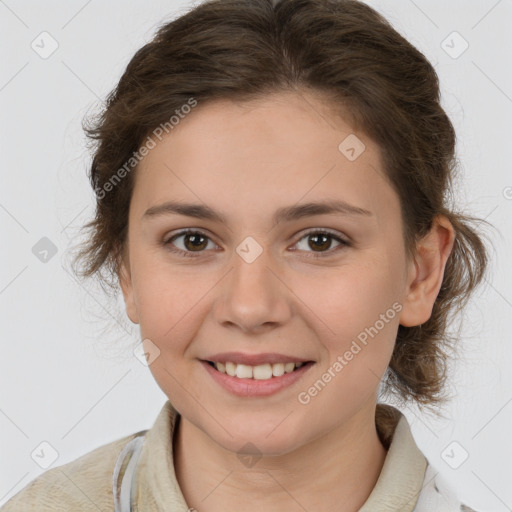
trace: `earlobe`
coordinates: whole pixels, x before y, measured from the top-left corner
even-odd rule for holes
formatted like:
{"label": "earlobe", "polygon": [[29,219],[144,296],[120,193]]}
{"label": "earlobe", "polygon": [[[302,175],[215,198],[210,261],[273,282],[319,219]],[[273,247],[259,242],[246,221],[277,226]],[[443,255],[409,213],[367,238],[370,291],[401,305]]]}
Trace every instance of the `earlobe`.
{"label": "earlobe", "polygon": [[431,229],[423,239],[418,242],[414,260],[410,265],[405,298],[400,318],[400,324],[406,327],[416,326],[425,323],[431,316],[433,307],[443,281],[446,264],[454,246],[455,233],[452,225],[445,216],[438,216],[434,221]]}
{"label": "earlobe", "polygon": [[135,324],[139,324],[139,319],[134,296],[134,292],[129,263],[124,257],[119,268],[119,274],[118,276],[121,289],[123,294],[127,316]]}

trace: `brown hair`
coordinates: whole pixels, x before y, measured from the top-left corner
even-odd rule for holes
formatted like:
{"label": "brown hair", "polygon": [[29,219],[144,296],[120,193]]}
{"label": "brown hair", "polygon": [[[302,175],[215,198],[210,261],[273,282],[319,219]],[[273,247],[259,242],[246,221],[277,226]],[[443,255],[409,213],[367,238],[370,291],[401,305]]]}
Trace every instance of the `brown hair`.
{"label": "brown hair", "polygon": [[456,165],[454,128],[441,106],[438,76],[429,61],[372,8],[356,0],[283,0],[277,3],[270,0],[208,0],[182,16],[161,26],[152,40],[135,53],[116,87],[109,95],[104,109],[91,126],[83,125],[95,149],[89,177],[97,199],[95,218],[84,227],[90,231],[90,238],[80,246],[73,265],[76,274],[83,277],[98,275],[101,282],[118,291],[119,260],[125,249],[128,217],[137,160],[134,156],[158,125],[171,129],[170,116],[182,112],[191,99],[201,105],[217,99],[244,101],[261,98],[269,93],[283,91],[311,91],[320,94],[333,107],[350,113],[353,126],[372,138],[380,147],[387,176],[400,197],[404,229],[404,243],[409,258],[413,256],[417,240],[427,233],[437,215],[445,215],[454,227],[456,235],[454,248],[448,260],[442,285],[429,321],[414,327],[399,326],[396,344],[384,383],[384,391],[393,391],[402,400],[414,399],[419,406],[430,406],[442,402],[447,358],[457,339],[446,333],[452,314],[460,310],[484,276],[488,259],[487,250],[473,222],[479,220],[458,213],[449,205]]}

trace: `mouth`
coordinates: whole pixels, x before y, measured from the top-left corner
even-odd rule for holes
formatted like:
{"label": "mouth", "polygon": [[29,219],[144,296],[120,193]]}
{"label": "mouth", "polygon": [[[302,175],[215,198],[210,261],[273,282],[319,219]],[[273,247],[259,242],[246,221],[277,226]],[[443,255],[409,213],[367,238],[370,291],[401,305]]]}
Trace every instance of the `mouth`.
{"label": "mouth", "polygon": [[315,361],[309,361],[282,363],[266,363],[254,366],[233,363],[229,361],[222,362],[206,360],[199,361],[215,383],[228,392],[239,397],[266,397],[277,393],[287,388],[291,388],[296,383],[315,365]]}
{"label": "mouth", "polygon": [[306,365],[312,365],[314,361],[281,363],[266,363],[254,366],[242,364],[238,364],[228,361],[225,362],[203,361],[220,373],[241,379],[266,380],[283,376],[285,374],[295,372],[302,367]]}

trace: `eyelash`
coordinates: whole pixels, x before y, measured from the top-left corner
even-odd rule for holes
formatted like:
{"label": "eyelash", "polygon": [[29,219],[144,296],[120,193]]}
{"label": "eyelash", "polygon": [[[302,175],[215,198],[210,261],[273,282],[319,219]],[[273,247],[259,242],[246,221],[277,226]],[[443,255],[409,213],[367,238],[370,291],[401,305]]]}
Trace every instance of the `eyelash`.
{"label": "eyelash", "polygon": [[[306,257],[319,258],[330,256],[333,252],[337,252],[345,247],[349,247],[352,245],[349,241],[326,229],[323,230],[319,229],[312,229],[305,232],[302,236],[294,245],[298,243],[303,239],[312,234],[327,235],[333,240],[341,244],[333,249],[321,252],[312,252],[306,251]],[[189,234],[195,234],[200,235],[211,241],[211,239],[206,234],[199,230],[193,229],[187,229],[179,232],[163,242],[162,245],[172,252],[187,257],[194,258],[200,256],[204,251],[198,251],[195,253],[192,251],[184,251],[173,246],[172,242],[182,236]]]}

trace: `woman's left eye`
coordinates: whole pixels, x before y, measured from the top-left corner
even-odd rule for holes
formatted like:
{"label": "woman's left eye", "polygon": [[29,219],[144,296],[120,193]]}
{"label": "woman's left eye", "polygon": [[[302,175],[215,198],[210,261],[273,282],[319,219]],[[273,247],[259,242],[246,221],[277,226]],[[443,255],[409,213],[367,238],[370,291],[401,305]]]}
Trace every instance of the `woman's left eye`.
{"label": "woman's left eye", "polygon": [[[323,230],[314,230],[305,234],[295,245],[302,251],[308,253],[308,257],[320,257],[327,253],[329,255],[343,247],[350,246],[350,242],[333,233]],[[199,231],[191,230],[187,230],[176,234],[162,243],[171,251],[187,257],[194,257],[199,256],[207,249],[209,243],[217,247],[208,236]],[[339,244],[333,249],[331,248],[333,240]],[[180,244],[175,243],[182,238]],[[306,240],[306,246],[304,246],[303,240]],[[308,252],[307,248],[314,249]],[[181,244],[182,248],[177,246]]]}
{"label": "woman's left eye", "polygon": [[[334,252],[345,246],[350,246],[350,243],[346,240],[335,234],[328,231],[316,230],[318,231],[310,231],[297,242],[297,247],[305,239],[307,247],[315,250],[311,251],[307,251],[304,247],[299,249],[310,253],[307,257],[321,257],[326,253],[329,255]],[[338,246],[331,250],[332,240],[337,241]]]}

